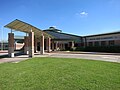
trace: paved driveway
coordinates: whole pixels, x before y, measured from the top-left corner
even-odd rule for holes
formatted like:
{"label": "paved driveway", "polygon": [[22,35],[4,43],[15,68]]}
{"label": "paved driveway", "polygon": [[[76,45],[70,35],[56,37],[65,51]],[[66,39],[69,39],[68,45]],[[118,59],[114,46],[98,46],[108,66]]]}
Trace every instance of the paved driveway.
{"label": "paved driveway", "polygon": [[71,52],[73,53],[69,52],[55,52],[57,53],[52,53],[48,56],[51,57],[55,57],[68,58],[76,58],[87,59],[96,60],[107,61],[112,62],[116,62],[120,63],[120,55],[118,52],[117,54],[113,53],[102,53],[88,52],[80,52],[82,53],[78,52]]}
{"label": "paved driveway", "polygon": [[[99,60],[103,61],[116,62],[120,63],[120,54],[119,53],[115,54],[117,53],[102,53],[88,52],[71,52],[59,51],[61,52],[57,52],[47,53],[43,55],[38,54],[40,53],[35,54],[34,58],[35,57],[53,57],[68,58],[75,58],[86,59],[91,60],[89,59],[94,60]],[[8,57],[2,58],[0,59],[0,63],[7,62],[17,62],[22,61],[28,59],[29,59],[28,55],[19,55],[21,56],[16,56],[13,58],[6,58]],[[2,52],[1,56],[3,54]]]}

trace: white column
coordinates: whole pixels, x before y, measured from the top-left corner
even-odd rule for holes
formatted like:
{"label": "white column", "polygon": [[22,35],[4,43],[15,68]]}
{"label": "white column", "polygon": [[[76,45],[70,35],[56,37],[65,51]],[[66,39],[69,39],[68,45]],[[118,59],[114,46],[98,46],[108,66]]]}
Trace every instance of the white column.
{"label": "white column", "polygon": [[43,54],[44,54],[44,35],[41,36],[40,45],[40,53]]}

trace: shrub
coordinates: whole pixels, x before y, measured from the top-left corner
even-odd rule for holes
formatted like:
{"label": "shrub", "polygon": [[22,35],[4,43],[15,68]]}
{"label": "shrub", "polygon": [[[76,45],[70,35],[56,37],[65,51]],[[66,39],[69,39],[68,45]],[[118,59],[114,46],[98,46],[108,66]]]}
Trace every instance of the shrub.
{"label": "shrub", "polygon": [[82,51],[95,52],[107,52],[116,53],[120,53],[120,46],[106,46],[96,47],[92,47],[88,46],[90,47],[78,47],[77,46],[76,51]]}

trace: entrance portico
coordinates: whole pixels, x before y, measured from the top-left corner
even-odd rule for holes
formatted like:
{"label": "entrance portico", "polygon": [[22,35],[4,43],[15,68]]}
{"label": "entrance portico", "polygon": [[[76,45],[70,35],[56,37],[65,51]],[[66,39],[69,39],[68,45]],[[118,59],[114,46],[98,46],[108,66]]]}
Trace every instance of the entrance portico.
{"label": "entrance portico", "polygon": [[[32,25],[25,22],[21,21],[17,19],[13,21],[5,26],[5,27],[10,29],[13,30],[22,32],[26,33],[26,36],[24,36],[24,42],[21,44],[25,46],[21,49],[24,49],[24,53],[27,54],[28,54],[29,57],[33,57],[35,55],[33,54],[37,52],[37,50],[41,52],[39,54],[43,55],[45,50],[49,53],[52,51],[61,50],[69,50],[75,47],[73,46],[77,44],[76,43],[80,42],[80,40],[81,40],[79,36],[68,34],[62,33],[62,31],[57,29],[53,27],[48,28],[50,29],[43,30],[36,28],[38,27],[32,26]],[[9,48],[8,53],[10,57],[14,57],[14,46],[15,48],[14,44],[15,42],[14,38],[14,34],[15,33],[11,32],[8,37],[10,38],[8,38]]]}
{"label": "entrance portico", "polygon": [[[51,49],[50,43],[51,45],[51,38],[53,38],[52,36],[35,27],[29,24],[24,22],[17,19],[13,21],[5,26],[7,28],[11,29],[11,31],[14,30],[24,32],[28,34],[28,36],[25,36],[24,39],[24,52],[25,54],[29,54],[29,57],[33,57],[34,56],[34,52],[36,52],[37,48],[37,42],[40,41],[40,54],[44,54],[44,39],[47,39],[48,41],[48,46],[46,46],[48,50],[49,53]],[[14,39],[14,32],[13,34],[12,32],[8,34],[8,47],[9,45],[8,53],[10,57],[14,57],[14,42],[15,44]]]}

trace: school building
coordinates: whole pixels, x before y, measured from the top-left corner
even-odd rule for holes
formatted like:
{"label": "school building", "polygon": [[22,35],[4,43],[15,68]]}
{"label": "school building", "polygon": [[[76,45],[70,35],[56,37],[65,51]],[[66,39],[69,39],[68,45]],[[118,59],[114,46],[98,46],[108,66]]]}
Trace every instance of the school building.
{"label": "school building", "polygon": [[84,43],[84,46],[120,46],[120,31],[115,32],[108,33],[93,35],[85,36],[82,38]]}
{"label": "school building", "polygon": [[[44,51],[51,52],[51,51],[62,50],[68,50],[72,48],[78,47],[82,47],[84,48],[89,46],[91,47],[112,46],[120,46],[120,31],[109,33],[99,34],[95,35],[83,36],[74,35],[61,32],[63,31],[58,29],[57,29],[54,27],[49,27],[48,29],[44,30],[42,30],[32,25],[17,19],[13,21],[6,25],[5,26],[5,27],[10,29],[11,31],[11,33],[8,33],[8,53],[10,57],[14,57],[14,51],[17,50],[21,50],[21,48],[24,52],[24,53],[29,55],[29,57],[33,57],[35,52],[40,51],[40,54],[44,54]],[[26,33],[26,36],[15,36],[13,32],[13,30],[20,31]]]}

